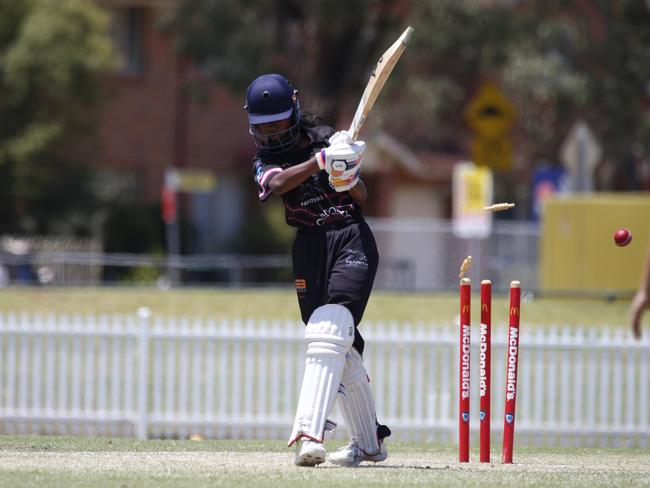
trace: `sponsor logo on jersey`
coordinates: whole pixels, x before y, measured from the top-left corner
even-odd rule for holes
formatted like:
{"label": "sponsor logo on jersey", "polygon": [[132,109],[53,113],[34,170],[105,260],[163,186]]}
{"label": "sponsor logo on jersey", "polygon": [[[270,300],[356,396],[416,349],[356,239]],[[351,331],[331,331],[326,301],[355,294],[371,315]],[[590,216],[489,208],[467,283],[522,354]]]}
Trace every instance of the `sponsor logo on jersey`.
{"label": "sponsor logo on jersey", "polygon": [[319,195],[302,201],[301,200],[300,205],[301,207],[305,207],[315,203],[317,203],[323,200],[325,196]]}
{"label": "sponsor logo on jersey", "polygon": [[335,207],[330,207],[320,213],[316,222],[317,226],[322,226],[338,221],[346,220],[351,218],[350,214],[345,210],[341,210]]}

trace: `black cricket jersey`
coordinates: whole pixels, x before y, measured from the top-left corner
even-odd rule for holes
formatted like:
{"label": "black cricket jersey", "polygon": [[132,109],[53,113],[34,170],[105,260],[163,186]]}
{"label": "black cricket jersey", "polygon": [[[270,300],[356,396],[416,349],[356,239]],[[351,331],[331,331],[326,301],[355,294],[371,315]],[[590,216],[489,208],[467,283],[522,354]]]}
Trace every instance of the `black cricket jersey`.
{"label": "black cricket jersey", "polygon": [[[281,196],[285,207],[285,218],[288,225],[295,227],[325,228],[338,226],[342,226],[362,220],[360,206],[347,192],[336,192],[329,182],[327,172],[320,171],[310,177],[297,187]],[[268,151],[258,151],[254,160],[254,175],[258,188],[259,199],[265,202],[271,194],[269,183],[273,177],[284,169],[304,162],[311,158],[316,152],[329,145],[327,141],[334,131],[331,127],[323,125],[313,127],[303,126],[303,131],[310,143],[304,147],[281,153],[275,153]]]}
{"label": "black cricket jersey", "polygon": [[[352,314],[355,326],[361,321],[371,292],[378,264],[378,252],[372,232],[363,218],[359,204],[346,192],[336,192],[330,184],[326,171],[319,171],[292,190],[282,195],[285,208],[286,222],[297,229],[292,249],[293,272],[299,305],[303,322],[307,324],[315,309],[326,304],[338,304],[346,307]],[[260,200],[265,201],[270,195],[269,183],[273,177],[284,169],[306,161],[323,148],[328,146],[328,139],[334,132],[331,127],[322,125],[314,127],[302,127],[310,143],[303,148],[276,154],[259,150],[254,161],[254,172]],[[353,347],[362,355],[364,348],[364,339],[356,326]]]}

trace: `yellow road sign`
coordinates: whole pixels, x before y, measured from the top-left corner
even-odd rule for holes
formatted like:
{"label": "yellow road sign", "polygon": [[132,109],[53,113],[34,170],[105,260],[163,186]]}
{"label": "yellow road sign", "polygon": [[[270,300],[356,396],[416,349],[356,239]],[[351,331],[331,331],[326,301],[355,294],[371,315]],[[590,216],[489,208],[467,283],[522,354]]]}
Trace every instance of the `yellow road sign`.
{"label": "yellow road sign", "polygon": [[212,192],[217,184],[217,176],[210,170],[195,168],[174,168],[169,170],[166,175],[167,184],[179,192],[197,193],[208,192]]}
{"label": "yellow road sign", "polygon": [[470,148],[473,161],[479,166],[486,166],[495,170],[502,171],[509,170],[512,165],[512,145],[510,139],[506,137],[502,137],[497,139],[485,139],[477,138],[472,141]]}
{"label": "yellow road sign", "polygon": [[496,139],[504,136],[513,123],[515,115],[515,111],[513,106],[509,100],[504,96],[497,86],[492,83],[485,83],[481,88],[478,93],[471,101],[466,110],[465,116],[469,124],[481,139]]}

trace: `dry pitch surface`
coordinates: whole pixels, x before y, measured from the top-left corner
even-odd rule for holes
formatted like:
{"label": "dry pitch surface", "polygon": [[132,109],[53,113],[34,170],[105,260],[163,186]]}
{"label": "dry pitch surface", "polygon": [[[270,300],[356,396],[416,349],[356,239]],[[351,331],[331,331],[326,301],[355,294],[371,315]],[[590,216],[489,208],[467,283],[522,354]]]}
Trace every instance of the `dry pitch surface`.
{"label": "dry pitch surface", "polygon": [[[515,465],[469,463],[462,465],[456,462],[456,449],[452,446],[400,443],[390,445],[390,457],[386,462],[349,469],[340,468],[327,464],[317,468],[298,468],[293,465],[293,454],[280,442],[244,441],[142,441],[100,438],[14,437],[0,436],[0,487],[34,486],[39,488],[56,487],[201,487],[205,486],[250,487],[301,487],[400,486],[471,487],[506,486],[529,487],[538,486],[579,487],[625,487],[650,486],[650,452],[644,450],[562,449],[520,449],[515,452]],[[493,460],[499,454],[494,445]]]}

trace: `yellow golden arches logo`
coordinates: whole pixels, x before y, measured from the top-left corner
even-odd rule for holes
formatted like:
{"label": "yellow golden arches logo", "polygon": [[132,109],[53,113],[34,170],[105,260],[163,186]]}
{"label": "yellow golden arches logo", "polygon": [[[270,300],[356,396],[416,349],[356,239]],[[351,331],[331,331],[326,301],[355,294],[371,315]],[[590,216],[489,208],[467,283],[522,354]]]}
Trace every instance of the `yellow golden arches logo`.
{"label": "yellow golden arches logo", "polygon": [[483,305],[482,303],[482,311],[488,312],[487,311],[489,310],[488,305],[484,303]]}
{"label": "yellow golden arches logo", "polygon": [[511,307],[510,310],[510,315],[519,315],[519,307]]}
{"label": "yellow golden arches logo", "polygon": [[462,308],[462,313],[469,313],[470,309],[470,306],[468,305],[463,305]]}

